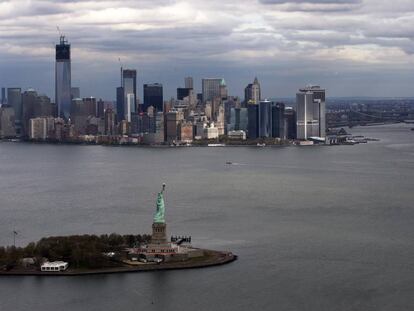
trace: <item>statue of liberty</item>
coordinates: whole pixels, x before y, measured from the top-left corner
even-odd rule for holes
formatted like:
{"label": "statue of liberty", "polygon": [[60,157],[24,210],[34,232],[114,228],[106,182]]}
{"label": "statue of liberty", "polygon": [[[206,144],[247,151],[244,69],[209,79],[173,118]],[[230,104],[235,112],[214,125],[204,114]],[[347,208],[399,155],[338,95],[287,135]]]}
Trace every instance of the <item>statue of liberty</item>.
{"label": "statue of liberty", "polygon": [[165,223],[165,206],[163,193],[164,193],[166,185],[165,186],[165,182],[162,187],[162,188],[161,192],[158,193],[156,205],[156,211],[154,215],[154,223]]}

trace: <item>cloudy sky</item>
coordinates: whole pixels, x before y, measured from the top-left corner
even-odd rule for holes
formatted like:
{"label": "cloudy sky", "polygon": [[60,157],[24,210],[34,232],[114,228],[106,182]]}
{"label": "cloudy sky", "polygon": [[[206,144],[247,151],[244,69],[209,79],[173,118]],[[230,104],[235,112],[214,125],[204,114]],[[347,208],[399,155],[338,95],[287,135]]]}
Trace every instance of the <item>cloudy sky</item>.
{"label": "cloudy sky", "polygon": [[72,44],[72,84],[81,87],[81,95],[115,99],[115,88],[119,83],[119,57],[126,68],[137,68],[139,75],[138,95],[142,96],[142,83],[163,82],[166,97],[173,96],[175,88],[183,85],[183,76],[194,76],[196,88],[200,90],[202,77],[225,77],[231,94],[242,95],[244,87],[257,75],[261,83],[264,97],[292,97],[300,86],[311,83],[326,87],[330,96],[414,96],[414,0],[408,0],[176,0],[0,0],[0,86],[32,87],[54,97],[54,45],[58,40],[57,24]]}

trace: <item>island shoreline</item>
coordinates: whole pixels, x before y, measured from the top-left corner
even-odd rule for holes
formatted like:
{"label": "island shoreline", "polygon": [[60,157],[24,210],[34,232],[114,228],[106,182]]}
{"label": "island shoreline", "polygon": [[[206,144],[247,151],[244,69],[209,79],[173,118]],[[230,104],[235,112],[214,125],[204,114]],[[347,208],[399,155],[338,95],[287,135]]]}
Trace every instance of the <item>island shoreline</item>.
{"label": "island shoreline", "polygon": [[238,256],[230,252],[207,250],[203,250],[214,254],[214,258],[208,257],[204,261],[190,262],[176,262],[144,265],[138,267],[125,265],[119,267],[80,271],[72,270],[57,272],[45,272],[36,270],[28,271],[20,270],[22,271],[0,271],[0,277],[10,276],[8,277],[30,276],[53,277],[78,276],[84,276],[99,275],[112,274],[131,273],[148,272],[172,270],[197,269],[214,267],[228,264],[237,260]]}

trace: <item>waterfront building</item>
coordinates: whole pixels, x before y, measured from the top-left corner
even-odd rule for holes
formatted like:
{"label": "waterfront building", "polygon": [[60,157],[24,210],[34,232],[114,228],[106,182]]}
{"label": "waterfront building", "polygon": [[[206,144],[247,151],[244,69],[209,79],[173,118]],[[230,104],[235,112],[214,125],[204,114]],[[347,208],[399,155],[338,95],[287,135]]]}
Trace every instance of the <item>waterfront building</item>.
{"label": "waterfront building", "polygon": [[190,143],[193,141],[193,124],[190,122],[182,122],[179,127],[180,129],[180,135],[179,139],[181,142],[185,142]]}
{"label": "waterfront building", "polygon": [[193,123],[193,127],[194,139],[199,140],[203,138],[204,138],[204,131],[208,124],[208,119],[205,115],[201,114],[195,114],[193,115],[192,115],[190,119],[191,119]]}
{"label": "waterfront building", "polygon": [[285,134],[287,139],[296,139],[296,111],[291,107],[285,107]]}
{"label": "waterfront building", "polygon": [[214,122],[212,122],[204,128],[204,133],[203,138],[206,139],[210,140],[211,139],[217,139],[219,136],[219,129],[216,127],[215,126]]}
{"label": "waterfront building", "polygon": [[55,102],[57,106],[58,110],[58,116],[69,119],[70,115],[71,95],[71,64],[70,45],[64,36],[60,36],[60,43],[56,45],[56,53],[55,76]]}
{"label": "waterfront building", "polygon": [[92,116],[88,116],[86,120],[86,135],[92,135],[94,136],[99,135],[103,135],[105,131],[105,124],[104,119],[100,118],[97,118],[96,116],[90,115]]}
{"label": "waterfront building", "polygon": [[58,141],[62,140],[64,119],[60,118],[55,118],[52,116],[47,117],[41,117],[33,118],[29,120],[29,133],[28,137],[33,140],[58,140]]}
{"label": "waterfront building", "polygon": [[87,134],[88,130],[88,123],[89,123],[88,119],[93,116],[94,118],[96,115],[96,98],[92,97],[88,97],[82,99],[78,98],[72,99],[71,112],[71,121],[74,126],[74,129],[77,135],[83,135]]}
{"label": "waterfront building", "polygon": [[218,135],[221,136],[225,134],[225,111],[223,105],[219,105],[216,113],[215,114],[215,124],[218,130]]}
{"label": "waterfront building", "polygon": [[158,83],[154,83],[152,84],[144,84],[143,88],[144,94],[144,100],[142,110],[143,108],[143,113],[147,111],[148,107],[153,106],[157,112],[162,111],[163,111],[163,88],[162,84]]}
{"label": "waterfront building", "polygon": [[260,84],[257,78],[258,77],[255,77],[254,82],[248,85],[245,89],[245,102],[246,106],[249,102],[251,102],[255,104],[259,104],[261,100],[261,91]]}
{"label": "waterfront building", "polygon": [[248,112],[248,138],[251,139],[257,139],[259,136],[259,105],[254,103],[249,103],[247,108]]}
{"label": "waterfront building", "polygon": [[171,111],[166,114],[166,141],[170,143],[174,141],[179,141],[180,139],[180,125],[181,123],[184,119],[184,114],[182,111],[178,111],[174,110],[175,111]]}
{"label": "waterfront building", "polygon": [[227,128],[228,131],[238,131],[243,130],[241,131],[247,132],[248,126],[248,109],[246,108],[231,108],[230,111],[230,119]]}
{"label": "waterfront building", "polygon": [[306,88],[300,89],[296,95],[297,115],[297,138],[301,140],[306,140],[311,137],[325,137],[326,128],[325,113],[325,90],[317,86],[307,86]]}
{"label": "waterfront building", "polygon": [[46,262],[41,265],[41,271],[44,272],[58,272],[67,270],[69,265],[67,262],[59,261],[56,261],[52,262]]}
{"label": "waterfront building", "polygon": [[259,107],[259,137],[266,138],[271,137],[272,135],[272,117],[271,110],[272,102],[268,101],[269,100],[265,100],[260,102]]}
{"label": "waterfront building", "polygon": [[271,136],[275,138],[286,139],[285,126],[285,105],[282,103],[276,103],[271,106],[272,121],[272,134]]}
{"label": "waterfront building", "polygon": [[105,135],[111,136],[116,135],[116,128],[115,126],[116,122],[115,117],[115,113],[112,108],[107,108],[104,113],[104,117],[105,123],[104,122],[105,129],[104,131]]}
{"label": "waterfront building", "polygon": [[157,112],[155,115],[155,128],[154,132],[144,133],[143,138],[144,143],[149,144],[159,144],[163,143],[165,139],[164,126],[164,116],[163,112]]}
{"label": "waterfront building", "polygon": [[8,105],[3,104],[0,108],[0,138],[12,138],[16,136],[15,121],[15,113],[14,108]]}
{"label": "waterfront building", "polygon": [[40,117],[38,118],[33,118],[29,120],[29,138],[33,140],[46,140],[47,138],[47,128],[48,130],[47,122],[47,118]]}
{"label": "waterfront building", "polygon": [[130,134],[130,122],[129,124],[126,120],[122,120],[119,124],[119,131],[120,135],[127,136]]}
{"label": "waterfront building", "polygon": [[15,116],[15,127],[16,133],[19,137],[22,133],[22,110],[23,112],[22,103],[22,95],[21,88],[8,88],[7,91],[7,102],[9,106],[13,107]]}
{"label": "waterfront building", "polygon": [[246,132],[242,130],[233,130],[228,132],[228,137],[229,139],[240,140],[246,140]]}
{"label": "waterfront building", "polygon": [[185,88],[190,89],[194,89],[193,80],[193,78],[191,77],[185,77],[184,80],[185,84]]}
{"label": "waterfront building", "polygon": [[248,128],[248,109],[246,108],[240,108],[238,114],[239,114],[237,122],[238,124],[237,129],[240,130],[247,132]]}
{"label": "waterfront building", "polygon": [[202,80],[202,98],[203,102],[211,101],[216,98],[222,98],[222,95],[225,95],[226,91],[226,87],[225,89],[226,84],[223,78],[205,78],[203,79]]}
{"label": "waterfront building", "polygon": [[[142,112],[138,114],[134,114],[134,118],[131,124],[131,133],[135,134],[139,134],[141,135],[145,133],[151,133],[155,132],[155,118],[154,114]],[[153,107],[151,106],[148,108],[150,109]]]}

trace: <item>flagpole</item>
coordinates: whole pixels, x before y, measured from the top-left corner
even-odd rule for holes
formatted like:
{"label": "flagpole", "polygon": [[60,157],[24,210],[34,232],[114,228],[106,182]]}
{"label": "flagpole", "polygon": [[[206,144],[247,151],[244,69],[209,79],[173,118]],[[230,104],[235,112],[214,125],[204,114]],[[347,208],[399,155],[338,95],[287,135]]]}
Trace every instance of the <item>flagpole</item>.
{"label": "flagpole", "polygon": [[13,242],[14,248],[16,248],[16,244],[15,239],[16,241],[16,235],[18,234],[16,230],[14,228],[13,233]]}

